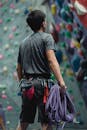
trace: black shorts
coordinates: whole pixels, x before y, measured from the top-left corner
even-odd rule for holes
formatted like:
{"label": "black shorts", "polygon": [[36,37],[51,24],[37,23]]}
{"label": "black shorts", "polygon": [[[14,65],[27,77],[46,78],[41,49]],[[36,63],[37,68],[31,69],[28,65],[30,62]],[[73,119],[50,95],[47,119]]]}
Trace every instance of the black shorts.
{"label": "black shorts", "polygon": [[26,123],[24,122],[29,123],[34,123],[35,116],[37,111],[37,107],[38,109],[38,121],[42,123],[48,123],[48,118],[45,112],[45,104],[43,102],[44,88],[44,87],[41,88],[40,86],[38,89],[37,96],[34,96],[32,100],[30,100],[25,96],[22,95],[22,106],[21,110],[22,108],[20,115],[20,122],[22,123]]}

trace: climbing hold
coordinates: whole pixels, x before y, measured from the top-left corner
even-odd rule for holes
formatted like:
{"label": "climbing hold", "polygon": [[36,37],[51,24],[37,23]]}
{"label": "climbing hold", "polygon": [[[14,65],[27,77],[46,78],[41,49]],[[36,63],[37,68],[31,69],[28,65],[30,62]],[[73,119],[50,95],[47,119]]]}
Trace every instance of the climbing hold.
{"label": "climbing hold", "polygon": [[67,31],[65,31],[65,35],[67,38],[71,38],[72,36],[71,32]]}
{"label": "climbing hold", "polygon": [[10,123],[10,121],[6,121],[6,124],[9,125]]}
{"label": "climbing hold", "polygon": [[55,15],[57,13],[57,9],[56,4],[52,4],[51,7],[51,11],[52,15]]}
{"label": "climbing hold", "polygon": [[19,45],[17,40],[16,42],[15,40],[14,45],[17,46]]}
{"label": "climbing hold", "polygon": [[14,110],[13,109],[13,107],[9,105],[8,107],[7,105],[7,110],[10,111]]}
{"label": "climbing hold", "polygon": [[54,82],[55,78],[54,74],[51,74],[51,78]]}
{"label": "climbing hold", "polygon": [[77,48],[77,51],[80,56],[84,56],[84,54],[82,50],[81,49],[80,47],[78,50]]}
{"label": "climbing hold", "polygon": [[57,59],[59,63],[60,64],[63,60],[63,52],[61,50],[57,50],[55,53]]}
{"label": "climbing hold", "polygon": [[10,3],[10,8],[15,9],[15,5],[12,3],[11,5]]}
{"label": "climbing hold", "polygon": [[69,46],[67,48],[68,55],[69,54],[73,56],[75,51],[74,45],[73,47]]}
{"label": "climbing hold", "polygon": [[7,18],[6,21],[7,23],[11,21],[11,18]]}
{"label": "climbing hold", "polygon": [[72,91],[74,90],[70,89],[67,91],[71,94],[74,92]]}
{"label": "climbing hold", "polygon": [[78,32],[77,28],[74,28],[73,32],[76,36],[78,33]]}
{"label": "climbing hold", "polygon": [[75,54],[72,58],[71,60],[72,68],[74,72],[77,72],[80,66],[81,57],[79,55]]}
{"label": "climbing hold", "polygon": [[82,106],[83,106],[83,101],[79,101],[79,105]]}
{"label": "climbing hold", "polygon": [[19,35],[19,32],[15,32],[14,35],[17,36]]}
{"label": "climbing hold", "polygon": [[20,0],[16,0],[16,3],[20,2],[18,1]]}
{"label": "climbing hold", "polygon": [[2,84],[0,84],[0,90],[5,90],[6,89],[6,85]]}
{"label": "climbing hold", "polygon": [[63,70],[61,73],[64,78],[65,73]]}
{"label": "climbing hold", "polygon": [[3,22],[2,18],[1,20],[0,18],[0,24],[4,23]]}
{"label": "climbing hold", "polygon": [[7,66],[4,66],[3,69],[3,73],[7,73],[8,71],[8,70]]}
{"label": "climbing hold", "polygon": [[66,29],[70,32],[74,31],[73,30],[72,24],[67,24],[66,27]]}
{"label": "climbing hold", "polygon": [[65,23],[62,22],[59,24],[62,30],[63,29],[65,28]]}
{"label": "climbing hold", "polygon": [[80,48],[81,46],[79,42],[75,40],[74,41],[74,45],[76,48]]}
{"label": "climbing hold", "polygon": [[75,48],[74,40],[75,41],[72,37],[70,44],[70,47],[73,48]]}
{"label": "climbing hold", "polygon": [[16,30],[16,26],[13,26],[12,29],[13,32],[17,31]]}
{"label": "climbing hold", "polygon": [[65,0],[60,1],[62,0],[56,0],[56,1],[60,8],[62,8],[64,1]]}
{"label": "climbing hold", "polygon": [[65,48],[66,47],[66,43],[65,42],[61,42],[60,45],[61,47]]}
{"label": "climbing hold", "polygon": [[67,75],[69,76],[73,76],[74,74],[72,70],[71,69],[67,69],[66,72]]}
{"label": "climbing hold", "polygon": [[3,5],[1,1],[0,3],[0,7],[4,6]]}
{"label": "climbing hold", "polygon": [[10,40],[14,38],[13,34],[11,34],[13,33],[9,34],[9,38]]}
{"label": "climbing hold", "polygon": [[18,92],[17,95],[20,96],[23,94],[20,92]]}
{"label": "climbing hold", "polygon": [[4,56],[1,54],[0,55],[0,60],[2,60]]}
{"label": "climbing hold", "polygon": [[2,10],[4,13],[7,12],[8,8],[7,7],[3,7],[5,8],[2,8]]}
{"label": "climbing hold", "polygon": [[32,6],[28,6],[30,7],[28,8],[31,13],[32,10]]}
{"label": "climbing hold", "polygon": [[6,31],[7,33],[8,28],[6,25],[3,29],[5,33]]}
{"label": "climbing hold", "polygon": [[15,14],[19,14],[20,12],[20,10],[19,9],[15,9],[14,13],[15,11]]}
{"label": "climbing hold", "polygon": [[27,9],[26,10],[25,8],[24,13],[26,16],[29,12],[29,10]]}
{"label": "climbing hold", "polygon": [[8,45],[7,43],[4,47],[5,50],[8,50],[10,47],[9,43]]}
{"label": "climbing hold", "polygon": [[8,96],[4,94],[3,93],[1,97],[4,99],[8,98],[6,97]]}
{"label": "climbing hold", "polygon": [[60,15],[64,21],[69,22],[67,23],[72,23],[73,21],[73,15],[68,6],[65,7],[60,10]]}
{"label": "climbing hold", "polygon": [[63,55],[63,61],[67,61],[67,59],[68,59],[66,55]]}
{"label": "climbing hold", "polygon": [[66,68],[70,68],[70,64],[68,63],[66,63]]}
{"label": "climbing hold", "polygon": [[5,94],[7,92],[3,90],[2,93],[3,94]]}
{"label": "climbing hold", "polygon": [[59,31],[60,33],[60,29],[61,29],[59,24],[56,24],[55,27],[58,33]]}

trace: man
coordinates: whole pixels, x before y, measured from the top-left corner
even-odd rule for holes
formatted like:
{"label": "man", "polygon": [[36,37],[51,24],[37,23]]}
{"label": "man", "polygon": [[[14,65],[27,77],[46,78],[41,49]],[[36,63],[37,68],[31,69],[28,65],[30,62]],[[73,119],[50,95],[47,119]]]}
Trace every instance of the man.
{"label": "man", "polygon": [[[51,72],[51,70],[54,74],[61,87],[65,90],[65,84],[63,79],[61,75],[59,65],[56,59],[54,52],[54,41],[51,35],[52,34],[49,34],[45,33],[46,26],[45,15],[42,11],[38,10],[33,10],[35,11],[31,11],[26,20],[29,26],[33,31],[33,34],[26,38],[20,46],[19,51],[17,68],[17,72],[19,80],[19,81],[24,77],[28,79],[31,78],[38,79],[38,76],[43,82],[43,79],[46,79],[46,81],[50,78]],[[34,122],[34,120],[36,112],[36,108],[38,107],[39,114],[38,112],[39,119],[40,123],[41,121],[42,130],[46,130],[51,129],[48,123],[48,121],[47,117],[45,113],[45,108],[43,102],[43,98],[44,94],[42,92],[42,97],[39,97],[38,100],[34,97],[30,102],[27,98],[26,101],[23,95],[22,102],[22,110],[20,116],[20,123],[17,128],[17,130],[26,130],[29,124]],[[40,87],[41,86],[38,86],[38,90]]]}

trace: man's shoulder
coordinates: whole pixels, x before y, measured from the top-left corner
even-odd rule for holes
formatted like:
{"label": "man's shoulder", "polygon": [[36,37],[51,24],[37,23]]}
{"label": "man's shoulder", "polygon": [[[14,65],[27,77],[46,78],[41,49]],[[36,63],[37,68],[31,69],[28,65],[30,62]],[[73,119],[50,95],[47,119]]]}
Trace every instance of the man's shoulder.
{"label": "man's shoulder", "polygon": [[45,40],[49,38],[52,38],[52,35],[49,33],[43,32],[42,35],[43,40]]}
{"label": "man's shoulder", "polygon": [[28,43],[27,42],[29,39],[30,35],[26,37],[22,40],[22,44]]}
{"label": "man's shoulder", "polygon": [[49,33],[44,32],[41,34],[45,37],[51,37],[51,34]]}
{"label": "man's shoulder", "polygon": [[21,40],[20,46],[23,47],[28,43],[29,39],[30,36],[25,37],[22,41]]}

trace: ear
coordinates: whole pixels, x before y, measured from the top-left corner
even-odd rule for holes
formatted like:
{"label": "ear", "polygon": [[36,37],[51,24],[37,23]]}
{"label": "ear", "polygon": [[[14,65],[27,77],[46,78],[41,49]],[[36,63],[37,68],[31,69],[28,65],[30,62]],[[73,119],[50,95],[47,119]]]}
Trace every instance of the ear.
{"label": "ear", "polygon": [[45,28],[47,24],[46,21],[43,21],[42,26]]}

